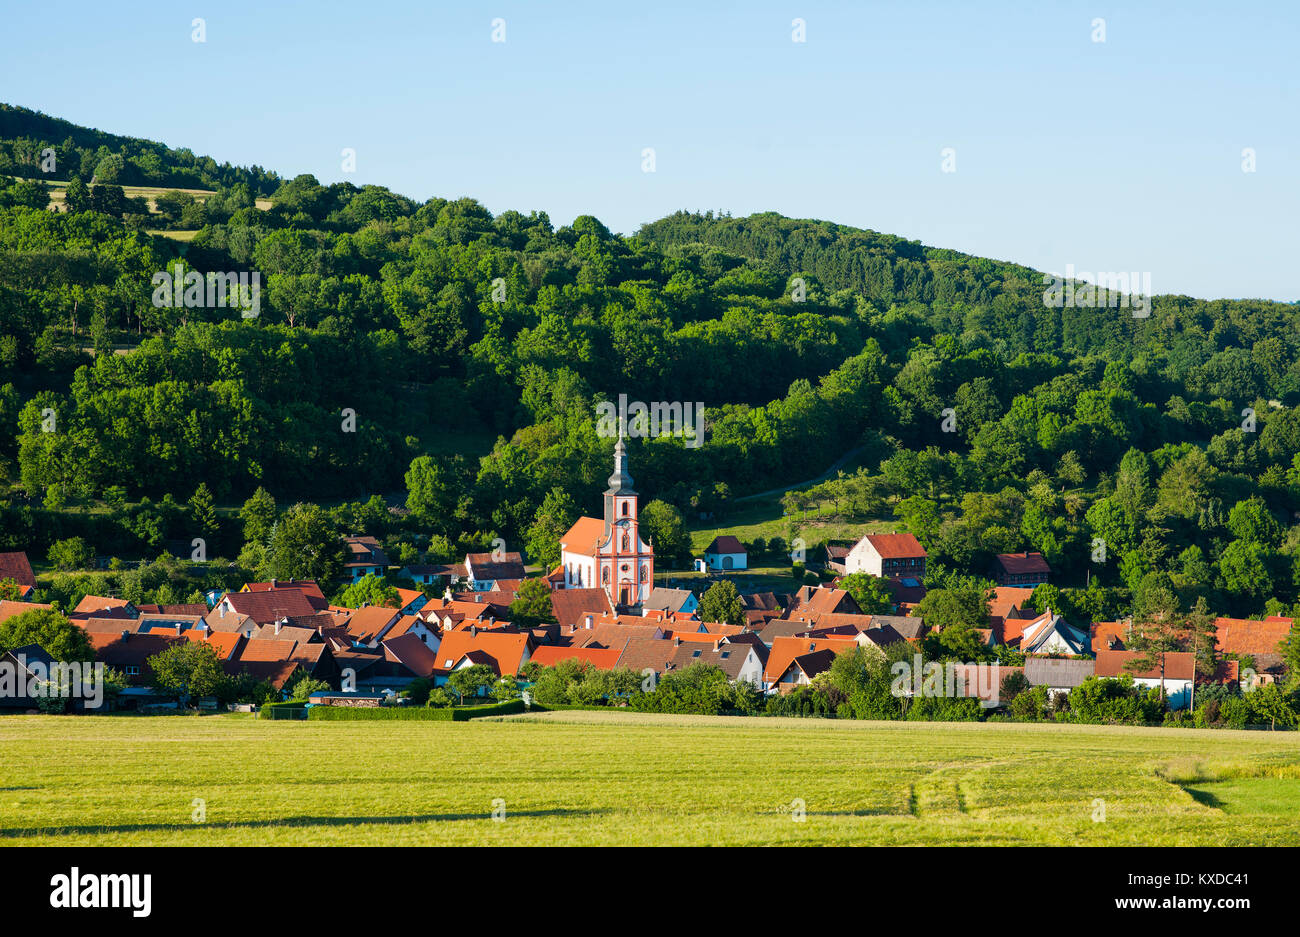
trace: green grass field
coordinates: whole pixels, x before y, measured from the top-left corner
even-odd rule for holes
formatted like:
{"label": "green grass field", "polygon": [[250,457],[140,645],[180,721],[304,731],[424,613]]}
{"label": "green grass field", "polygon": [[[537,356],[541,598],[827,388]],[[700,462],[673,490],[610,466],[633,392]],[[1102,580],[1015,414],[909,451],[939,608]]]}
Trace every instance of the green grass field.
{"label": "green grass field", "polygon": [[[3,717],[0,726],[0,840],[6,844],[901,844],[1300,844],[1300,734],[998,724],[895,724],[561,712],[470,722],[275,722],[234,715],[199,717]],[[205,822],[192,822],[196,798],[205,802]],[[791,813],[797,799],[805,806],[801,823]],[[495,801],[505,820],[490,819]]]}

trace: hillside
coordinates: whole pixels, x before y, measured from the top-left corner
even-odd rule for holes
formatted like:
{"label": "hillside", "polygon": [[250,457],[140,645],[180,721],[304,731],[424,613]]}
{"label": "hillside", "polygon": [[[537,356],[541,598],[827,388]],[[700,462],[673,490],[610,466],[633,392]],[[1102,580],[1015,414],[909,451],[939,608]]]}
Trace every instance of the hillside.
{"label": "hillside", "polygon": [[[1033,548],[1046,554],[1079,615],[1116,616],[1138,607],[1189,607],[1199,598],[1243,615],[1291,609],[1300,595],[1300,308],[1289,304],[1156,295],[1145,318],[1126,308],[1046,304],[1039,272],[822,221],[675,213],[623,238],[589,214],[557,228],[542,211],[491,213],[471,198],[414,201],[386,189],[225,167],[158,144],[104,134],[9,106],[0,111],[0,150],[11,169],[47,141],[68,171],[64,212],[49,212],[46,182],[16,182],[0,192],[0,424],[6,486],[0,492],[0,543],[43,553],[53,541],[80,535],[102,555],[153,556],[164,541],[187,536],[187,502],[200,481],[231,510],[262,487],[281,504],[321,505],[318,526],[385,537],[394,555],[453,555],[501,536],[546,566],[572,517],[598,510],[614,440],[597,432],[595,403],[619,399],[703,404],[705,435],[698,447],[679,435],[630,441],[632,467],[664,569],[687,562],[688,522],[723,530],[737,497],[814,479],[843,454],[862,450],[856,472],[788,497],[834,506],[825,522],[909,528],[931,552],[936,585],[948,574],[983,573],[993,553]],[[255,318],[227,304],[158,302],[153,278],[180,263],[195,275],[257,273],[261,290]],[[281,578],[318,574],[309,568],[277,570],[241,525],[227,517],[211,535],[220,550]],[[152,206],[117,188],[128,181],[204,192],[154,192]],[[372,494],[409,508],[400,518],[373,508]],[[105,182],[98,167],[121,158],[117,185]],[[1105,562],[1091,560],[1098,538],[1108,544]],[[782,524],[780,505],[762,524]]]}

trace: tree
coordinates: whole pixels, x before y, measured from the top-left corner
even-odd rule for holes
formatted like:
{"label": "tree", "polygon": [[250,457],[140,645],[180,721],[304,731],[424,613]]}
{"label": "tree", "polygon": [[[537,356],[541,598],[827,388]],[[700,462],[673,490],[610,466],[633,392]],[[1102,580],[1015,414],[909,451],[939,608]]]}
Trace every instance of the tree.
{"label": "tree", "polygon": [[745,623],[744,607],[734,584],[728,580],[718,580],[706,591],[700,602],[699,619],[704,622],[713,622],[740,625]]}
{"label": "tree", "polygon": [[73,537],[63,540],[57,541],[51,545],[48,555],[49,561],[61,570],[73,570],[86,568],[93,558],[93,552],[81,537]]}
{"label": "tree", "polygon": [[188,503],[190,518],[198,532],[204,536],[210,536],[218,531],[218,524],[212,495],[205,482],[200,482]]}
{"label": "tree", "polygon": [[274,527],[266,559],[269,576],[279,579],[313,579],[319,582],[327,582],[336,579],[341,571],[344,557],[343,543],[331,524],[325,511],[317,505],[299,503],[290,508]]}
{"label": "tree", "polygon": [[20,586],[13,578],[0,578],[0,601],[17,601],[26,588],[25,586]]}
{"label": "tree", "polygon": [[527,552],[545,571],[549,571],[559,563],[561,554],[559,544],[578,516],[578,510],[572,498],[561,488],[553,487],[546,495],[535,516],[534,521],[529,529],[526,546]]}
{"label": "tree", "polygon": [[855,573],[842,577],[838,586],[848,592],[857,603],[863,614],[888,614],[893,607],[892,594],[885,584],[885,580],[868,573]]}
{"label": "tree", "polygon": [[37,644],[56,660],[66,662],[94,660],[94,649],[86,632],[55,609],[35,608],[14,616],[0,624],[0,654],[31,644]]}
{"label": "tree", "polygon": [[366,606],[386,607],[395,609],[401,607],[401,598],[397,589],[385,582],[382,577],[372,574],[368,574],[344,589],[338,599],[338,604],[354,609]]}
{"label": "tree", "polygon": [[448,678],[448,686],[457,693],[460,702],[463,706],[466,696],[476,696],[481,689],[485,689],[492,686],[497,681],[497,677],[490,666],[483,664],[476,664],[469,667],[453,671]]}
{"label": "tree", "polygon": [[639,511],[640,526],[647,540],[652,544],[658,565],[669,569],[690,557],[690,539],[682,514],[673,506],[661,500],[652,500]]}
{"label": "tree", "polygon": [[1133,621],[1126,641],[1128,648],[1141,653],[1124,663],[1124,668],[1135,673],[1159,669],[1160,673],[1160,696],[1162,702],[1166,702],[1165,677],[1168,652],[1181,651],[1186,632],[1186,624],[1170,617],[1160,617]]}
{"label": "tree", "polygon": [[313,678],[309,675],[304,673],[293,686],[289,695],[290,700],[299,701],[308,700],[312,693],[329,691],[331,686],[325,681]]}
{"label": "tree", "polygon": [[178,696],[183,706],[192,697],[210,696],[218,693],[226,679],[215,650],[211,645],[187,641],[181,641],[148,658],[148,664],[154,674],[154,682],[158,687]]}
{"label": "tree", "polygon": [[425,454],[413,460],[405,476],[405,484],[408,492],[407,507],[418,520],[432,526],[441,533],[450,530],[460,493],[455,475],[451,468]]}
{"label": "tree", "polygon": [[1297,721],[1297,714],[1295,710],[1276,684],[1265,684],[1246,695],[1252,717],[1256,719],[1268,719],[1271,729],[1276,730],[1279,721],[1284,727],[1294,726]]}
{"label": "tree", "polygon": [[263,487],[259,486],[241,508],[239,516],[244,526],[244,537],[246,542],[264,542],[270,534],[276,515],[276,503],[274,497]]}
{"label": "tree", "polygon": [[514,600],[509,607],[512,622],[522,626],[531,627],[545,623],[555,623],[551,598],[551,591],[546,581],[540,578],[527,578],[521,583]]}

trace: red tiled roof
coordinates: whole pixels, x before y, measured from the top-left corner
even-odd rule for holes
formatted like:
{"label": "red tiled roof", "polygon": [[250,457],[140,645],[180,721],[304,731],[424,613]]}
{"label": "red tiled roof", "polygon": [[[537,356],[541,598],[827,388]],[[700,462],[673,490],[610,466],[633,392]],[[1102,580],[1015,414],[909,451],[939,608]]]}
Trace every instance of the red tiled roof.
{"label": "red tiled roof", "polygon": [[733,535],[722,535],[717,537],[703,550],[707,554],[743,554],[748,553],[741,541]]}
{"label": "red tiled roof", "polygon": [[320,610],[300,588],[277,588],[261,592],[248,592],[228,593],[222,600],[228,602],[236,613],[246,615],[259,624],[269,624],[281,618],[311,615]]}
{"label": "red tiled roof", "polygon": [[594,556],[598,545],[604,538],[604,519],[588,517],[580,517],[571,527],[561,539],[561,545],[567,552],[584,556]]}
{"label": "red tiled roof", "polygon": [[575,659],[584,661],[599,669],[615,669],[624,648],[568,647],[546,645],[538,648],[529,659],[543,666],[554,666],[562,660]]}
{"label": "red tiled roof", "polygon": [[1019,553],[999,554],[994,558],[1001,568],[1002,572],[1009,575],[1050,574],[1050,567],[1041,553],[1035,552],[1023,552]]}
{"label": "red tiled roof", "polygon": [[90,595],[85,595],[73,610],[74,614],[86,614],[114,608],[124,608],[129,604],[126,600],[115,598]]}
{"label": "red tiled roof", "polygon": [[911,533],[897,533],[893,534],[877,534],[867,535],[866,539],[881,557],[886,559],[901,558],[913,558],[926,557],[927,553],[916,538]]}
{"label": "red tiled roof", "polygon": [[555,590],[551,594],[552,610],[557,622],[563,627],[581,624],[586,614],[592,614],[594,619],[606,615],[612,615],[614,611],[607,593],[602,588],[567,588]]}
{"label": "red tiled roof", "polygon": [[436,672],[446,674],[464,657],[472,651],[482,651],[492,658],[497,674],[517,675],[532,636],[527,634],[496,631],[478,631],[475,635],[467,630],[458,630],[445,633],[436,654],[437,662]]}
{"label": "red tiled roof", "polygon": [[36,609],[52,609],[52,604],[21,602],[7,600],[0,600],[0,624],[15,616]]}
{"label": "red tiled roof", "polygon": [[1263,621],[1246,619],[1216,618],[1216,646],[1221,652],[1251,655],[1275,653],[1280,642],[1289,636],[1293,619],[1271,616]]}
{"label": "red tiled roof", "polygon": [[[1124,667],[1127,662],[1142,656],[1141,652],[1129,650],[1121,651],[1102,650],[1097,652],[1095,674],[1099,677],[1118,677],[1126,673],[1130,674],[1136,678],[1149,679],[1160,679],[1161,675],[1159,664],[1150,670],[1143,672],[1135,672]],[[1195,655],[1189,652],[1169,652],[1164,655],[1165,659],[1165,667],[1164,680],[1191,680],[1193,675]]]}
{"label": "red tiled roof", "polygon": [[788,669],[795,658],[818,651],[828,650],[840,653],[857,647],[857,641],[850,639],[828,638],[804,638],[789,636],[773,637],[763,679],[768,683],[775,684]]}
{"label": "red tiled roof", "polygon": [[405,634],[384,640],[383,645],[385,659],[399,663],[418,677],[428,678],[432,676],[437,669],[437,654],[425,644],[418,635]]}
{"label": "red tiled roof", "polygon": [[1092,622],[1089,629],[1092,650],[1094,653],[1105,650],[1125,650],[1124,639],[1128,633],[1128,621],[1123,621]]}
{"label": "red tiled roof", "polygon": [[0,580],[11,579],[21,586],[35,587],[36,581],[32,568],[25,552],[5,552],[0,554]]}

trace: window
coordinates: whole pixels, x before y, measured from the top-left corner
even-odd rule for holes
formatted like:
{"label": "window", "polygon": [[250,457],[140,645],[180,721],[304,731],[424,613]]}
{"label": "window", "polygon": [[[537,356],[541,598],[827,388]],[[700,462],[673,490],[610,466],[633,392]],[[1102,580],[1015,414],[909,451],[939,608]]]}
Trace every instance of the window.
{"label": "window", "polygon": [[730,651],[724,651],[720,653],[720,659],[728,659],[730,655]]}
{"label": "window", "polygon": [[127,666],[125,669],[126,674],[130,676],[140,675],[140,670],[138,666]]}
{"label": "window", "polygon": [[624,501],[621,506],[621,513],[625,518],[628,514],[628,502]]}
{"label": "window", "polygon": [[697,649],[692,652],[692,657],[697,658],[701,656],[702,651]]}
{"label": "window", "polygon": [[604,567],[602,571],[602,583],[608,586],[610,579],[610,571],[608,567]]}

